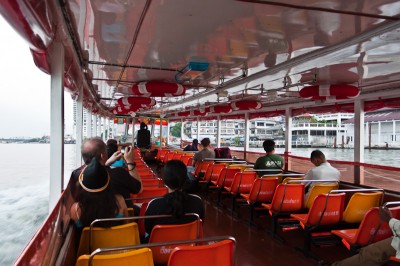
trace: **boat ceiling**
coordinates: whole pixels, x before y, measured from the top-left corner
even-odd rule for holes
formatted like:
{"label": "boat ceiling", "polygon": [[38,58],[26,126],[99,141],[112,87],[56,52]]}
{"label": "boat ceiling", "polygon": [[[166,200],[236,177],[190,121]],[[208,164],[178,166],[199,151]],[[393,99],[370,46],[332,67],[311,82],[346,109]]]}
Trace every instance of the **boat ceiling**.
{"label": "boat ceiling", "polygon": [[[362,91],[355,99],[371,100],[400,97],[399,89],[400,79],[400,2],[393,0],[320,0],[241,1],[235,0],[144,0],[84,1],[76,0],[44,1],[34,4],[29,0],[8,1],[1,4],[1,13],[22,35],[31,32],[30,42],[36,64],[46,72],[45,64],[39,55],[44,54],[48,63],[53,54],[48,49],[54,41],[62,41],[66,50],[65,85],[75,98],[79,93],[79,88],[83,87],[83,98],[85,107],[106,116],[111,116],[118,99],[125,96],[133,96],[132,87],[135,83],[155,81],[178,83],[186,87],[186,95],[175,97],[155,97],[157,104],[151,109],[137,111],[136,115],[176,117],[178,112],[236,101],[256,94],[265,111],[282,110],[288,107],[301,108],[341,103],[353,103],[354,99],[314,101],[300,97],[299,92],[303,87],[313,85],[354,85]],[[207,71],[198,71],[187,69],[190,62],[208,63]],[[26,20],[30,30],[17,26],[16,20]],[[11,11],[22,14],[21,17],[9,15]],[[35,46],[32,35],[40,39]],[[77,64],[67,63],[76,60]]]}

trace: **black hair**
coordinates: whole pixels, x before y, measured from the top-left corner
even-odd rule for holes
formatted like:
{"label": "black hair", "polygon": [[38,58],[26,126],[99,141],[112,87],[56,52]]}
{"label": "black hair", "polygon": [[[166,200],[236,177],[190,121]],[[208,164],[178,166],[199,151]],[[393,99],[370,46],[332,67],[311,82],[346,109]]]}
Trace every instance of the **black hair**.
{"label": "black hair", "polygon": [[107,144],[107,153],[109,158],[116,152],[118,151],[118,145],[114,143],[111,143]]}
{"label": "black hair", "polygon": [[[84,228],[85,227],[90,226],[91,222],[92,222],[96,219],[107,218],[114,218],[118,213],[118,207],[114,193],[109,186],[106,189],[100,192],[92,193],[94,192],[88,192],[81,188],[78,198],[79,207],[81,211],[80,220]],[[101,222],[95,225],[97,226],[104,227],[108,227],[116,225],[115,223],[105,222],[101,223]]]}
{"label": "black hair", "polygon": [[90,164],[90,163],[95,156],[99,161],[102,153],[106,152],[106,145],[102,139],[98,137],[93,137],[95,138],[90,138],[84,141],[84,142],[81,147],[81,152],[83,160],[86,165]]}
{"label": "black hair", "polygon": [[178,218],[180,218],[185,214],[184,211],[185,210],[184,206],[187,199],[187,195],[182,189],[187,179],[187,167],[182,161],[178,160],[171,160],[166,163],[164,169],[163,178],[162,178],[165,185],[175,192],[169,193],[165,196],[167,199],[167,206],[169,206],[167,213],[171,214]]}
{"label": "black hair", "polygon": [[193,139],[192,143],[194,144],[198,144],[198,139]]}
{"label": "black hair", "polygon": [[201,140],[201,143],[203,147],[208,147],[210,144],[211,143],[209,138],[205,138]]}
{"label": "black hair", "polygon": [[263,142],[263,146],[264,150],[268,153],[268,152],[272,152],[275,148],[275,144],[274,140],[270,139],[268,139]]}
{"label": "black hair", "polygon": [[147,129],[147,125],[143,122],[141,122],[140,125],[140,129]]}
{"label": "black hair", "polygon": [[310,159],[317,158],[319,158],[323,160],[324,162],[325,160],[325,155],[319,150],[315,150],[311,152]]}

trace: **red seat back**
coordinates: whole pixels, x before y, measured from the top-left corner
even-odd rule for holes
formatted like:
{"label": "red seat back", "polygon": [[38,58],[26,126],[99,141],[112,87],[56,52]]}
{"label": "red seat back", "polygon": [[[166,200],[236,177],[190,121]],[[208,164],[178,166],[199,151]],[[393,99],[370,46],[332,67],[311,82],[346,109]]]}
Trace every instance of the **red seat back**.
{"label": "red seat back", "polygon": [[237,168],[223,168],[219,176],[217,181],[217,185],[218,187],[222,187],[227,186],[225,187],[230,187],[234,178],[235,174],[240,172],[241,170]]}
{"label": "red seat back", "polygon": [[246,171],[247,172],[242,172],[236,173],[234,179],[230,188],[230,192],[236,194],[245,193],[243,194],[248,194],[250,191],[254,181],[257,177],[257,176],[256,172]]}
{"label": "red seat back", "polygon": [[278,184],[278,178],[256,178],[253,183],[252,187],[250,191],[249,200],[251,202],[270,202],[272,199],[276,188]]}
{"label": "red seat back", "polygon": [[305,224],[308,225],[320,225],[337,224],[342,219],[343,211],[344,207],[345,193],[340,193],[336,194],[319,194],[315,199],[308,212]]}
{"label": "red seat back", "polygon": [[291,212],[298,211],[302,209],[304,204],[304,184],[279,184],[276,188],[271,204],[271,211],[276,212]]}

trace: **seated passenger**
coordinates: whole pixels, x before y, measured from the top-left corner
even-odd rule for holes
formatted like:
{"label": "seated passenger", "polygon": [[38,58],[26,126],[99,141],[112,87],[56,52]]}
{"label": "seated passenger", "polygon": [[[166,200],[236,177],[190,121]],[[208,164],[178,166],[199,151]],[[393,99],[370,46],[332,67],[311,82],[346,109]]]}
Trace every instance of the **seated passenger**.
{"label": "seated passenger", "polygon": [[211,142],[209,138],[205,138],[201,140],[202,149],[194,155],[193,160],[193,166],[195,167],[197,164],[205,159],[211,158],[210,159],[216,158],[215,157],[215,152],[210,148],[210,144]]}
{"label": "seated passenger", "polygon": [[192,143],[186,146],[183,150],[184,151],[198,151],[198,141],[197,139],[193,139]]}
{"label": "seated passenger", "polygon": [[[86,164],[87,166],[95,157],[99,162],[99,163],[105,167],[110,176],[110,182],[111,188],[115,193],[120,195],[125,198],[129,198],[131,193],[136,194],[142,191],[142,186],[140,177],[135,169],[134,158],[134,152],[132,147],[126,147],[124,157],[127,165],[128,171],[124,168],[121,167],[111,168],[107,166],[112,164],[118,157],[118,152],[114,153],[109,159],[106,148],[106,145],[101,138],[89,138],[82,144],[81,151],[83,160],[85,164],[72,172],[71,179],[75,181],[75,186],[71,186],[71,193],[76,202],[80,190],[82,189],[78,181],[79,177]],[[127,201],[128,207],[133,207],[132,201]]]}
{"label": "seated passenger", "polygon": [[190,222],[195,220],[193,216],[185,216],[184,213],[197,213],[201,219],[204,219],[204,206],[201,198],[196,195],[188,194],[182,190],[187,178],[187,170],[185,164],[178,160],[170,160],[165,165],[162,179],[169,192],[164,197],[155,198],[149,202],[145,215],[160,215],[169,214],[173,216],[169,218],[149,219],[145,219],[145,224],[146,234],[149,235],[154,226],[158,224],[178,224]]}
{"label": "seated passenger", "polygon": [[188,178],[187,185],[185,185],[185,190],[191,192],[196,192],[198,189],[198,181],[193,174],[198,163],[204,160],[204,159],[211,158],[211,159],[215,158],[215,153],[214,151],[210,149],[210,143],[211,143],[209,138],[205,138],[201,140],[201,143],[202,149],[194,155],[193,160],[193,166],[189,166],[187,167],[188,175],[187,173]]}
{"label": "seated passenger", "polygon": [[[115,154],[113,153],[117,153],[116,156],[116,160],[111,165],[111,167],[126,167],[125,160],[124,162],[122,150],[120,151],[122,152],[118,152],[118,145],[116,140],[114,139],[109,139],[107,142],[107,150],[108,158],[110,158]],[[121,148],[124,149],[125,149],[125,147]]]}
{"label": "seated passenger", "polygon": [[284,165],[284,159],[280,156],[274,154],[275,152],[275,143],[272,139],[268,139],[263,142],[264,151],[265,149],[266,153],[266,156],[261,157],[257,159],[255,164],[254,165],[254,169],[277,169],[277,171],[263,171],[257,172],[260,177],[264,176],[262,175],[278,174],[282,172]]}
{"label": "seated passenger", "polygon": [[[340,177],[340,173],[337,169],[333,167],[327,162],[324,154],[319,150],[313,150],[310,157],[311,162],[317,167],[315,167],[309,170],[306,174],[305,179],[308,180],[334,180],[339,181]],[[307,188],[314,185],[319,182],[311,182],[307,184],[306,183]]]}
{"label": "seated passenger", "polygon": [[[358,254],[338,262],[333,263],[332,266],[367,266],[365,265],[372,266],[387,265],[384,263],[388,262],[391,256],[395,256],[400,259],[400,241],[399,237],[400,227],[400,221],[394,218],[392,218],[390,210],[384,208],[380,208],[379,213],[380,219],[384,222],[388,223],[394,235],[395,236],[369,245],[361,249]],[[329,265],[327,264],[319,261],[319,265]]]}
{"label": "seated passenger", "polygon": [[152,146],[151,145],[150,139],[151,139],[150,135],[150,131],[147,129],[147,125],[143,122],[141,122],[140,126],[140,130],[138,130],[137,135],[137,147],[143,149],[148,149]]}
{"label": "seated passenger", "polygon": [[[70,211],[71,217],[78,228],[89,227],[94,219],[121,217],[127,216],[127,207],[124,198],[120,195],[113,193],[110,186],[110,176],[105,167],[100,164],[95,156],[90,163],[80,173],[78,181],[82,189],[80,191],[76,202],[72,204]],[[110,226],[115,224],[105,223],[100,223],[96,226]]]}

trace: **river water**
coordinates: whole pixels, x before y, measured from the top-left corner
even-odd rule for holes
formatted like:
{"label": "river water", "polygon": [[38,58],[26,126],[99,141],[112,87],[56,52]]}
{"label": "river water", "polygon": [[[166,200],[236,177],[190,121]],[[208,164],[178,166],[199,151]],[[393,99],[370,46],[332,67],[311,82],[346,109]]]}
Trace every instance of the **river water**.
{"label": "river water", "polygon": [[[0,176],[0,265],[11,265],[19,255],[38,229],[48,214],[49,178],[49,160],[50,144],[0,144],[0,167],[1,171]],[[375,164],[400,167],[400,150],[365,150],[365,162]],[[67,184],[71,172],[75,167],[75,145],[65,145],[65,152],[64,156],[65,160],[64,173],[65,184]],[[326,148],[321,149],[325,154],[328,160],[353,161],[353,150],[347,149],[331,149]],[[294,149],[291,154],[308,158],[313,148],[300,148]],[[264,152],[262,148],[251,148],[252,151]],[[285,149],[277,149],[276,153],[283,153]]]}

